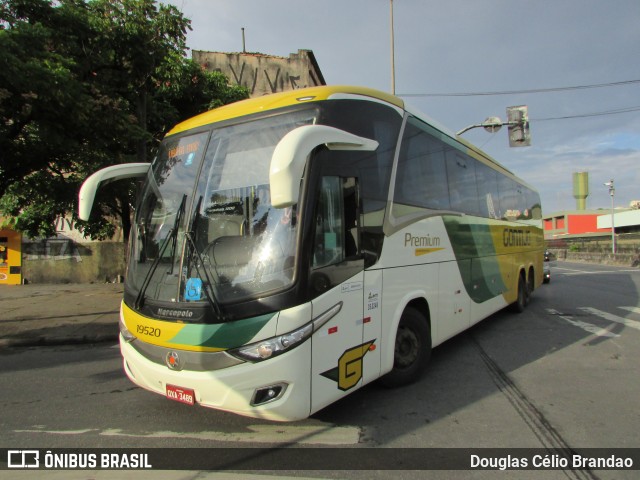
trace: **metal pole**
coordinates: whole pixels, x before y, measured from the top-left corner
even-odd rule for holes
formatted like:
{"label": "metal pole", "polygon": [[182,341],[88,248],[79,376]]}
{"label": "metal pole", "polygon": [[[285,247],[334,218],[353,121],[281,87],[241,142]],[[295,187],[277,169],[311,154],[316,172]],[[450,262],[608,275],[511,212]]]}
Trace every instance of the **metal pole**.
{"label": "metal pole", "polygon": [[390,0],[390,7],[391,37],[390,41],[391,45],[391,93],[395,95],[395,71],[394,48],[394,30],[393,7],[393,0]]}
{"label": "metal pole", "polygon": [[616,251],[615,236],[614,213],[614,193],[615,195],[614,181],[615,180],[611,179],[610,193],[611,199],[611,220],[612,248],[612,252],[615,256]]}
{"label": "metal pole", "polygon": [[612,254],[616,254],[615,236],[614,213],[614,194],[615,196],[614,180],[611,178],[610,182],[606,182],[604,185],[609,187],[609,192],[611,199],[611,232],[612,250]]}
{"label": "metal pole", "polygon": [[245,33],[245,28],[243,27],[241,28],[242,34],[242,41],[243,53],[246,53]]}

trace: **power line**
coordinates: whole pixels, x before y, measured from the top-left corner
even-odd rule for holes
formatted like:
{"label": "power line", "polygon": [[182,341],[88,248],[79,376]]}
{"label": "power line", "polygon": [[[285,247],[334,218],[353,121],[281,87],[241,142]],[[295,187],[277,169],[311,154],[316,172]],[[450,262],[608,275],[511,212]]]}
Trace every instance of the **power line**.
{"label": "power line", "polygon": [[477,92],[438,93],[415,93],[397,94],[397,96],[404,97],[455,97],[478,96],[491,96],[502,95],[525,94],[547,93],[598,88],[623,86],[640,83],[640,79],[636,79],[617,82],[561,87],[544,88],[523,90],[499,91]]}
{"label": "power line", "polygon": [[604,111],[598,112],[594,112],[581,114],[571,115],[557,117],[539,118],[530,118],[529,121],[532,122],[538,122],[558,120],[572,119],[577,118],[585,118],[590,117],[610,115],[626,113],[640,111],[640,106],[633,106],[624,108]]}

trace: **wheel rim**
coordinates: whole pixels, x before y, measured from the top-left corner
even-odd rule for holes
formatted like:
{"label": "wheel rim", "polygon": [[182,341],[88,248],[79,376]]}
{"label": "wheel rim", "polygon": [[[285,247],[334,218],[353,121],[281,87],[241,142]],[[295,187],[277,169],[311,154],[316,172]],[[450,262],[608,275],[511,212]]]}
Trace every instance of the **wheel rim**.
{"label": "wheel rim", "polygon": [[409,328],[400,326],[398,330],[395,345],[395,367],[400,368],[408,368],[415,362],[419,354],[419,340],[417,334]]}

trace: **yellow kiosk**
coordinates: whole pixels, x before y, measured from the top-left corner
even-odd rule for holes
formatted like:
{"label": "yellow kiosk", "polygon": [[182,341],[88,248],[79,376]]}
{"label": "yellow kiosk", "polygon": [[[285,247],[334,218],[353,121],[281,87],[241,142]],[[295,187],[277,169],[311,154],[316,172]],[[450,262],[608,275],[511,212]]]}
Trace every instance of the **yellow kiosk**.
{"label": "yellow kiosk", "polygon": [[10,284],[11,285],[21,284],[22,280],[21,259],[22,259],[21,250],[21,233],[8,229],[0,229],[0,285]]}

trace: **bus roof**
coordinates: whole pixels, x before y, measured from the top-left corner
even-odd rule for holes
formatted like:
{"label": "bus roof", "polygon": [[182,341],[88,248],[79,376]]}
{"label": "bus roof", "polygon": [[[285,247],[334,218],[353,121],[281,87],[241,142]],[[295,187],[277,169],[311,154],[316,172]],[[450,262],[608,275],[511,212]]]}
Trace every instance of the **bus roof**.
{"label": "bus roof", "polygon": [[267,111],[306,102],[327,100],[336,95],[345,94],[360,95],[389,103],[403,109],[405,103],[397,97],[374,89],[349,86],[321,86],[290,91],[248,99],[223,106],[193,117],[175,126],[166,136],[173,135],[190,129],[263,111]]}

